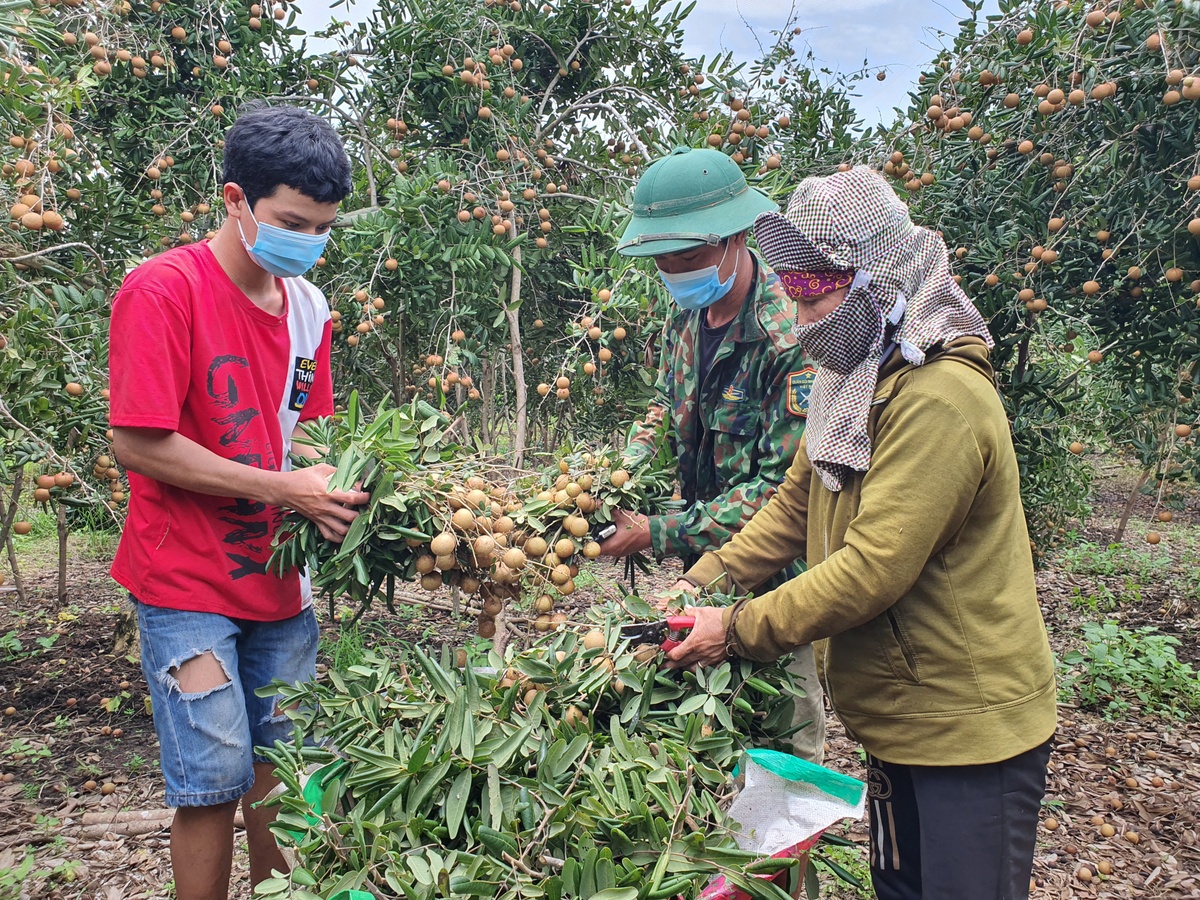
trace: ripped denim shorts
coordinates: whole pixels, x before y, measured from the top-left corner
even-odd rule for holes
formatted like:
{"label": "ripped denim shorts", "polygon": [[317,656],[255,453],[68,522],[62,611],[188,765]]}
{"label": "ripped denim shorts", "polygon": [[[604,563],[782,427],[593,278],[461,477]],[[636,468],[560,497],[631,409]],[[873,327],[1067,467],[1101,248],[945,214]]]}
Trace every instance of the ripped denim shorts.
{"label": "ripped denim shorts", "polygon": [[[277,678],[292,684],[314,678],[319,629],[311,606],[292,618],[273,622],[232,619],[221,615],[149,606],[135,600],[140,634],[142,671],[149,685],[168,806],[212,806],[241,798],[254,784],[253,762],[264,761],[253,749],[293,739],[293,723],[277,710],[277,697],[258,697],[254,692]],[[180,667],[210,651],[221,667],[213,672],[213,687],[185,694],[177,678]]]}

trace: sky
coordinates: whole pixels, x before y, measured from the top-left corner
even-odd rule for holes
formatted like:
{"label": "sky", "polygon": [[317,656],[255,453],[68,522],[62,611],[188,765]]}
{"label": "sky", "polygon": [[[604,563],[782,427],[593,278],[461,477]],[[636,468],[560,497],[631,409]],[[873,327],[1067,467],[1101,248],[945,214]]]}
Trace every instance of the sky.
{"label": "sky", "polygon": [[[782,28],[794,12],[804,40],[810,45],[818,63],[837,71],[855,71],[867,60],[873,74],[883,68],[887,77],[881,82],[872,76],[858,86],[854,107],[867,124],[891,121],[893,108],[907,106],[907,95],[921,71],[943,44],[950,46],[959,20],[967,14],[961,0],[793,0],[766,0],[699,0],[685,24],[685,50],[697,56],[731,50],[737,59],[753,59],[758,53],[758,40],[769,43],[772,31]],[[325,26],[333,15],[342,20],[362,21],[371,8],[370,0],[357,0],[349,7],[343,5],[332,10],[327,3],[301,0],[299,22],[307,33]],[[983,13],[996,12],[998,0],[987,0]]]}
{"label": "sky", "polygon": [[[737,58],[753,58],[758,48],[748,23],[766,42],[771,32],[782,27],[794,10],[802,41],[807,41],[818,63],[836,71],[853,72],[867,61],[873,74],[883,68],[887,77],[881,82],[872,77],[856,86],[855,109],[868,124],[891,121],[893,107],[907,107],[908,95],[921,71],[944,45],[949,47],[967,10],[960,0],[794,0],[706,0],[699,0],[685,27],[686,48],[693,52],[710,54],[716,50],[733,50]],[[998,0],[987,0],[983,14],[998,12]]]}

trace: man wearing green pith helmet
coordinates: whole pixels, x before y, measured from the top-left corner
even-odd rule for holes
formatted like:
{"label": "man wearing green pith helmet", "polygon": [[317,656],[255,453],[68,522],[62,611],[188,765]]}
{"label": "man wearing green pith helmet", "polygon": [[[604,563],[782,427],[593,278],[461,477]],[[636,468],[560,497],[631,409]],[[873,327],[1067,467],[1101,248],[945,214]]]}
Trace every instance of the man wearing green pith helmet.
{"label": "man wearing green pith helmet", "polygon": [[[816,371],[794,337],[795,305],[761,257],[747,246],[747,233],[759,213],[778,210],[775,202],[749,186],[734,160],[717,150],[680,147],[648,168],[633,193],[633,216],[617,247],[622,255],[652,258],[674,302],[659,341],[660,360],[654,398],[630,432],[624,459],[631,464],[653,450],[655,429],[664,426],[678,461],[678,477],[685,508],[667,515],[649,517],[622,511],[615,516],[618,531],[602,543],[602,554],[618,557],[649,550],[658,558],[679,557],[689,566],[704,552],[717,549],[739,531],[774,494],[798,448],[806,420],[808,395]],[[798,648],[793,671],[802,677],[807,697],[796,702],[794,749],[802,757],[819,762],[824,752],[824,710],[810,646]]]}

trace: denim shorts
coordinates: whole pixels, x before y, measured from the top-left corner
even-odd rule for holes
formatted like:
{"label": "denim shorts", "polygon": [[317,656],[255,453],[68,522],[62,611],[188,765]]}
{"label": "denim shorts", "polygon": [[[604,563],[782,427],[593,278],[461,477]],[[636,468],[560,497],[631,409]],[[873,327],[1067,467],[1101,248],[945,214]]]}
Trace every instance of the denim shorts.
{"label": "denim shorts", "polygon": [[[277,697],[259,697],[254,692],[277,678],[292,684],[314,678],[318,635],[315,613],[310,606],[286,621],[264,622],[229,618],[221,615],[149,606],[135,600],[140,634],[142,671],[149,686],[169,807],[213,806],[241,798],[254,784],[253,762],[266,761],[253,750],[293,739],[293,723],[277,709]],[[195,693],[183,693],[173,671],[210,650],[229,680],[211,690]]]}

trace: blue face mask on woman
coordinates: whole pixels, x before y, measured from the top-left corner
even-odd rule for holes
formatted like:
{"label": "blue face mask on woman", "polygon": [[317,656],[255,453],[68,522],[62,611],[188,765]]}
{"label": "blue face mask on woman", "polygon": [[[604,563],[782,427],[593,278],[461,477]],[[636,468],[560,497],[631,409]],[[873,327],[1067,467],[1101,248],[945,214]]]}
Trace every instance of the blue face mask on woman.
{"label": "blue face mask on woman", "polygon": [[258,229],[253,247],[247,241],[239,218],[238,227],[243,245],[250,256],[261,268],[278,277],[299,277],[313,267],[322,254],[329,238],[329,233],[314,235],[291,231],[269,224],[259,222],[254,216],[247,202],[246,208]]}
{"label": "blue face mask on woman", "polygon": [[692,311],[704,309],[716,303],[726,296],[732,287],[737,274],[736,264],[733,272],[723,283],[719,277],[719,269],[728,251],[728,240],[720,264],[705,267],[694,271],[680,274],[670,274],[660,270],[659,275],[677,305],[683,309]]}

